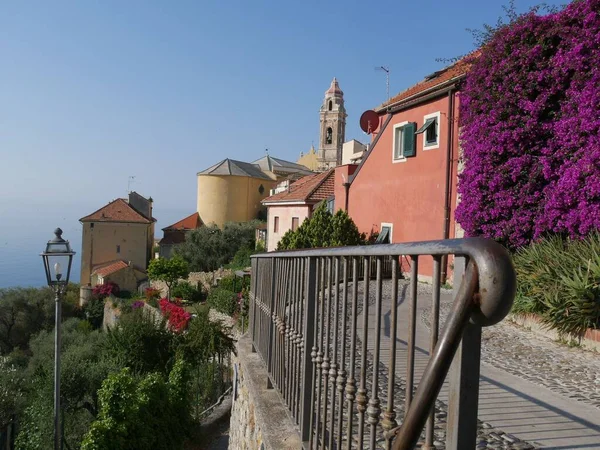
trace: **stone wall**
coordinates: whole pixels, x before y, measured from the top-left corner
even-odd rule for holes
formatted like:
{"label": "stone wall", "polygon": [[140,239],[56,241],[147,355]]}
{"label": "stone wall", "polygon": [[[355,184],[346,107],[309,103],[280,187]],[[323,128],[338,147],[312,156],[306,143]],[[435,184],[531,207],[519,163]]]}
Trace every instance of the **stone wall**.
{"label": "stone wall", "polygon": [[251,340],[248,333],[238,341],[237,354],[233,359],[234,367],[237,374],[237,384],[235,379],[230,423],[229,450],[274,450],[301,449],[302,445],[299,434],[279,396],[274,389],[267,389],[267,373],[259,354],[251,352]]}
{"label": "stone wall", "polygon": [[[221,268],[213,272],[191,272],[186,280],[181,280],[189,282],[192,286],[202,286],[205,291],[209,291],[217,279],[225,277],[233,274],[232,269]],[[167,296],[167,288],[165,283],[161,281],[151,281],[151,287],[160,290],[163,296]]]}

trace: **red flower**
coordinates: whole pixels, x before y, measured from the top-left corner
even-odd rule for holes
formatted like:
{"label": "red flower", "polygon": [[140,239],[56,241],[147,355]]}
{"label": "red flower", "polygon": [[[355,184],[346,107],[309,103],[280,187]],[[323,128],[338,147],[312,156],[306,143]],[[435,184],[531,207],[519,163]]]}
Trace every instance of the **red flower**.
{"label": "red flower", "polygon": [[165,317],[167,317],[169,325],[173,331],[180,332],[187,328],[188,323],[191,317],[191,314],[185,311],[182,307],[175,303],[171,302],[168,299],[164,298],[159,301],[159,306],[161,311]]}

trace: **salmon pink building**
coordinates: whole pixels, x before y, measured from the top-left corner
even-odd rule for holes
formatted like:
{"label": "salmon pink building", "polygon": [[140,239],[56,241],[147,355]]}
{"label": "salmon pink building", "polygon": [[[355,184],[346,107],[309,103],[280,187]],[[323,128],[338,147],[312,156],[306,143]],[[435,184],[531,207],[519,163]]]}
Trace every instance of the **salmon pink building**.
{"label": "salmon pink building", "polygon": [[316,206],[323,201],[329,200],[333,203],[335,170],[331,169],[322,173],[306,176],[293,183],[289,183],[286,189],[263,200],[262,204],[267,208],[267,251],[276,250],[278,243],[287,231],[297,229],[305,220],[311,216]]}
{"label": "salmon pink building", "polygon": [[[427,77],[421,82],[399,94],[376,109],[380,120],[371,146],[356,169],[346,166],[337,167],[335,188],[336,198],[336,208],[346,208],[361,232],[380,232],[380,242],[395,243],[453,238],[462,235],[454,219],[457,197],[456,191],[459,155],[458,122],[458,111],[460,99],[460,86],[469,68],[469,64],[462,60]],[[419,274],[421,278],[430,279],[432,272],[432,260],[423,258],[419,263]],[[443,269],[444,276],[451,267],[451,260]],[[403,261],[403,271],[409,271],[408,261]]]}

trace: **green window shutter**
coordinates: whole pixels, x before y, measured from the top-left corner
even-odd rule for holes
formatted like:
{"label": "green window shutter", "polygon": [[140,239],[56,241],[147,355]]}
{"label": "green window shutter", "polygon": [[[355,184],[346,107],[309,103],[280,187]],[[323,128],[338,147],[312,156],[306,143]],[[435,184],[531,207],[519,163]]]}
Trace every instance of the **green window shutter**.
{"label": "green window shutter", "polygon": [[412,157],[416,155],[416,135],[415,137],[416,123],[409,123],[403,127],[403,157]]}

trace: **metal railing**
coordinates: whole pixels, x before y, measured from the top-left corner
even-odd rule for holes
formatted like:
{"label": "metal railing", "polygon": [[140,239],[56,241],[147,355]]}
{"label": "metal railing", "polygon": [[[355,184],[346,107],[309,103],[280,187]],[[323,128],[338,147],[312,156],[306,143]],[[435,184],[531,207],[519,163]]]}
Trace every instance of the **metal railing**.
{"label": "metal railing", "polygon": [[[496,324],[510,311],[515,291],[515,275],[510,256],[503,247],[493,241],[479,238],[452,240],[266,253],[253,256],[250,302],[250,326],[254,351],[258,352],[267,367],[269,387],[277,388],[299,430],[305,448],[336,449],[366,448],[413,449],[419,442],[422,448],[434,449],[434,405],[452,364],[447,409],[446,448],[454,450],[474,448],[476,443],[481,327]],[[430,255],[433,260],[429,357],[415,393],[415,356],[417,319],[419,258]],[[443,257],[455,255],[455,278],[460,261],[464,261],[465,268],[444,327],[438,337],[440,314],[440,278]],[[398,340],[398,304],[405,299],[408,303],[407,342]],[[385,301],[390,308],[388,338],[382,340],[382,306]],[[382,272],[383,260],[391,258],[391,282],[384,282]],[[409,282],[399,281],[402,275],[399,262],[408,260],[410,264]],[[406,364],[406,372],[401,374],[395,368],[400,364]],[[370,276],[372,260],[376,266],[375,277]],[[409,294],[404,297],[399,294],[399,285]],[[368,313],[374,306],[375,315]]]}

